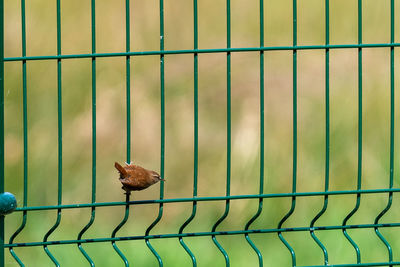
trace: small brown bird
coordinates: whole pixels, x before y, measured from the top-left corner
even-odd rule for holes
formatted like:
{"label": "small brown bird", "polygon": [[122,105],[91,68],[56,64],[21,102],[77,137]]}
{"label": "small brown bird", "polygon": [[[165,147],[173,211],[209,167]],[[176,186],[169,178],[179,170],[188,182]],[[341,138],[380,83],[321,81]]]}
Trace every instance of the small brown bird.
{"label": "small brown bird", "polygon": [[130,194],[131,191],[137,191],[145,189],[150,186],[160,181],[160,180],[164,181],[157,172],[148,170],[136,165],[131,164],[127,164],[123,168],[119,163],[115,162],[115,168],[119,171],[120,175],[119,179],[123,186],[122,187],[126,192],[126,194]]}

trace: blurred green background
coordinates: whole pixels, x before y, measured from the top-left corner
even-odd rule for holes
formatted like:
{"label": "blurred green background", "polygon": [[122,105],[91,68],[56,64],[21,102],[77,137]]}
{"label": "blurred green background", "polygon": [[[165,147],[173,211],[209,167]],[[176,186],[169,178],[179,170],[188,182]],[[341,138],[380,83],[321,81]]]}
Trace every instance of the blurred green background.
{"label": "blurred green background", "polygon": [[[28,123],[28,206],[55,205],[57,200],[57,62],[53,60],[27,61]],[[92,132],[91,127],[91,59],[67,59],[62,61],[63,174],[62,204],[91,203]],[[191,197],[193,189],[193,54],[165,56],[166,128],[165,167],[165,198]],[[232,158],[231,195],[258,194],[260,161],[259,86],[259,52],[232,53]],[[121,201],[125,199],[113,164],[126,161],[125,57],[97,58],[97,202]],[[225,196],[226,173],[226,54],[199,54],[199,153],[198,196]],[[330,190],[356,190],[357,174],[357,140],[358,84],[357,49],[335,49],[330,51]],[[297,188],[299,192],[324,191],[325,164],[325,50],[300,50],[298,54],[298,156]],[[265,53],[265,193],[282,193],[292,191],[292,51],[270,51]],[[362,189],[388,188],[389,183],[390,83],[390,50],[386,48],[363,49],[363,125]],[[159,172],[160,164],[160,56],[137,56],[131,58],[132,156],[133,162]],[[16,195],[20,207],[23,199],[22,63],[18,62],[5,62],[5,188]],[[26,1],[27,56],[56,55],[56,1]],[[90,1],[69,0],[61,2],[62,54],[91,53]],[[96,5],[96,44],[98,53],[125,52],[125,1],[97,0]],[[131,0],[131,51],[159,51],[159,1]],[[193,49],[193,7],[190,0],[165,1],[165,50]],[[231,0],[232,47],[255,47],[259,45],[259,4],[257,0]],[[226,18],[225,1],[201,0],[199,4],[199,49],[226,47]],[[290,46],[292,42],[292,1],[266,0],[264,5],[265,23],[265,46]],[[316,0],[298,0],[298,45],[321,45],[325,43],[324,1]],[[357,44],[357,0],[335,0],[330,3],[330,44]],[[363,1],[363,43],[388,43],[390,39],[390,1]],[[21,57],[21,7],[19,1],[5,0],[5,57]],[[356,252],[340,230],[316,232],[328,251],[330,264],[356,263]],[[252,234],[252,238],[262,253],[265,266],[291,266],[290,253],[275,234]],[[283,234],[295,250],[298,265],[323,265],[323,254],[308,232],[292,232]],[[360,247],[362,262],[387,262],[387,250],[371,228],[347,231]],[[75,239],[90,219],[90,208],[63,210],[61,224],[48,240]],[[14,242],[41,241],[56,219],[56,210],[29,212],[25,229],[18,236]],[[242,235],[216,237],[229,255],[232,266],[258,266],[257,257]],[[96,208],[96,220],[82,238],[109,237],[124,215],[124,206]],[[116,236],[142,235],[158,214],[158,205],[131,205],[129,220]],[[177,233],[181,224],[191,215],[192,203],[165,203],[162,218],[151,234]],[[241,230],[258,209],[258,199],[232,200],[229,215],[217,230]],[[209,231],[224,211],[225,201],[199,202],[195,219],[186,227],[185,232]],[[290,208],[291,198],[264,199],[263,213],[252,225],[252,229],[275,228]],[[184,239],[197,258],[198,266],[225,266],[224,259],[209,237],[189,238]],[[341,225],[344,218],[355,207],[355,195],[329,196],[328,209],[315,225]],[[309,226],[311,221],[322,208],[324,197],[298,197],[295,211],[283,227]],[[371,224],[387,204],[388,194],[369,194],[362,196],[360,209],[347,223],[352,224]],[[150,241],[167,266],[190,266],[192,261],[176,239],[160,239]],[[157,262],[143,240],[116,243],[133,266],[156,266]],[[122,266],[122,262],[109,243],[93,243],[82,245],[97,266]],[[48,247],[62,266],[88,266],[87,262],[75,245],[55,245]],[[53,266],[42,247],[15,248],[16,253],[27,266]],[[394,186],[399,187],[399,96],[398,74],[395,78],[395,153]],[[384,228],[382,232],[393,248],[395,260],[400,261],[400,229]],[[22,213],[16,212],[6,217],[6,241],[21,223]],[[399,199],[395,193],[393,206],[380,222],[400,222]],[[159,184],[133,195],[134,200],[159,198]],[[7,251],[6,266],[18,265]],[[399,51],[395,48],[395,70],[399,69]],[[400,29],[395,27],[395,42],[399,39]],[[399,15],[400,4],[396,0],[395,11]]]}

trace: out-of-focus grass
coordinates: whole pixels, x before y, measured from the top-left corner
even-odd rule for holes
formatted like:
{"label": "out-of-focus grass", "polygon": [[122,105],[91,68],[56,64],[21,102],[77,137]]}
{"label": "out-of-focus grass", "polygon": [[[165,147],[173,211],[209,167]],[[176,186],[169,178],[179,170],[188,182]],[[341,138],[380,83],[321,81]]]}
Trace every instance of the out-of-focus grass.
{"label": "out-of-focus grass", "polygon": [[[55,205],[57,200],[57,64],[53,60],[27,62],[28,118],[28,205]],[[91,202],[92,129],[91,88],[91,59],[70,59],[62,61],[63,177],[62,204]],[[165,198],[191,197],[193,188],[193,55],[166,55],[165,60],[166,125]],[[97,58],[96,102],[97,120],[96,197],[98,202],[125,200],[112,163],[126,161],[125,58]],[[232,53],[232,173],[231,194],[258,194],[260,157],[259,88],[259,53]],[[198,196],[225,196],[226,176],[226,54],[199,54],[199,141]],[[292,76],[292,51],[273,51],[265,53],[265,180],[264,193],[290,192],[292,185],[292,127],[293,123]],[[349,190],[357,188],[357,114],[358,110],[357,49],[337,49],[330,52],[330,190]],[[298,158],[297,189],[301,192],[324,190],[325,154],[325,63],[324,50],[298,51]],[[388,49],[363,49],[363,130],[362,189],[387,188],[389,180],[390,61]],[[158,56],[139,56],[131,58],[132,158],[135,163],[158,171],[160,164],[160,72]],[[20,62],[6,62],[5,67],[5,189],[15,194],[21,207],[23,198],[22,72]],[[27,1],[27,55],[54,55],[56,51],[56,18],[55,3],[47,1]],[[62,54],[91,53],[90,3],[74,0],[62,1]],[[96,47],[98,53],[125,51],[125,28],[124,1],[96,1]],[[158,2],[133,0],[131,4],[131,50],[136,51],[159,50]],[[193,47],[192,4],[188,1],[165,1],[165,50],[188,49]],[[199,1],[199,48],[221,48],[226,46],[225,2]],[[258,1],[232,0],[232,47],[253,47],[259,44]],[[265,45],[292,45],[292,14],[291,1],[265,1]],[[298,45],[322,45],[325,39],[324,6],[320,0],[298,2]],[[330,43],[335,44],[357,43],[357,1],[331,1]],[[363,43],[384,43],[390,41],[389,2],[363,1]],[[5,4],[5,57],[21,56],[21,23],[19,2],[7,0]],[[266,266],[290,266],[290,254],[275,234],[255,234],[250,236],[261,251]],[[292,232],[283,234],[296,251],[297,265],[323,264],[323,254],[308,232]],[[355,263],[355,250],[339,230],[316,232],[328,250],[330,263]],[[40,241],[56,220],[56,211],[29,211],[26,226],[14,242]],[[387,260],[387,251],[372,229],[356,229],[348,231],[360,247],[362,262]],[[96,208],[96,218],[92,227],[84,234],[84,238],[108,237],[123,218],[124,207]],[[49,240],[75,239],[90,217],[90,209],[63,210],[61,223]],[[257,266],[257,257],[242,236],[217,236],[228,253],[233,266]],[[118,236],[142,235],[158,213],[158,205],[131,206],[128,223],[118,232]],[[154,234],[175,233],[191,213],[191,203],[165,204],[162,219],[153,230]],[[290,208],[291,198],[264,199],[262,215],[253,223],[252,228],[275,228]],[[241,230],[257,210],[259,200],[236,200],[231,202],[230,216],[217,228],[221,230]],[[224,266],[224,259],[209,237],[185,238],[201,266]],[[308,226],[323,206],[323,197],[298,198],[295,212],[283,226],[288,227]],[[209,231],[223,212],[225,202],[200,202],[194,220],[184,231]],[[355,205],[355,196],[329,196],[328,210],[315,225],[339,225]],[[166,266],[188,266],[192,262],[176,239],[151,240]],[[348,223],[371,223],[387,204],[387,194],[362,195],[361,208]],[[117,244],[130,261],[136,266],[154,266],[157,262],[143,241],[122,241]],[[108,243],[83,244],[97,266],[113,266],[123,263]],[[49,247],[63,266],[87,266],[86,261],[75,245]],[[42,247],[15,248],[17,254],[27,266],[52,266]],[[21,212],[6,216],[6,240],[21,224]],[[159,189],[158,185],[132,195],[135,200],[158,198]],[[395,251],[399,248],[399,231],[395,229],[381,229]],[[380,222],[394,222],[399,220],[399,210],[392,208]],[[18,265],[7,252],[6,266]],[[399,101],[396,97],[395,125],[399,118]],[[395,52],[395,70],[399,67],[399,54]],[[395,168],[394,175],[397,187],[399,171]],[[396,76],[395,91],[398,96],[399,81]],[[395,163],[400,154],[395,145]],[[396,129],[395,144],[400,142]],[[394,208],[399,199],[394,195]],[[394,260],[400,260],[398,255],[394,252]],[[396,41],[400,31],[396,29]]]}

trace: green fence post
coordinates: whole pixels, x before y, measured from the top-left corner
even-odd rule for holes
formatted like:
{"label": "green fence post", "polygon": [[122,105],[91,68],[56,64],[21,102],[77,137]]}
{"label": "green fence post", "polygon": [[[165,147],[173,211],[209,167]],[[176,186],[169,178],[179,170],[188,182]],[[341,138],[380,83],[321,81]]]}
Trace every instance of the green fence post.
{"label": "green fence post", "polygon": [[[1,30],[0,37],[0,193],[4,193],[4,1],[0,0],[0,32]],[[4,266],[4,216],[0,216],[0,230],[1,246],[0,261],[0,265]]]}

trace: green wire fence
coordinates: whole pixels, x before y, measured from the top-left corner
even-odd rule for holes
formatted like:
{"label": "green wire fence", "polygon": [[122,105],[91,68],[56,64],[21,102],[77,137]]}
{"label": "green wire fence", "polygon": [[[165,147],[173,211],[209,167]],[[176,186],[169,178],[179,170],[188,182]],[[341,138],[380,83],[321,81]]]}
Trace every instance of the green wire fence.
{"label": "green wire fence", "polygon": [[[0,52],[0,98],[0,149],[1,155],[0,168],[1,174],[0,191],[4,192],[4,182],[12,177],[5,177],[5,162],[4,143],[7,126],[4,122],[4,99],[5,91],[4,80],[8,79],[4,72],[9,62],[20,62],[22,66],[23,164],[23,196],[14,212],[22,217],[21,222],[9,236],[5,235],[4,216],[1,216],[1,262],[5,263],[5,253],[11,253],[13,264],[34,266],[34,263],[24,262],[21,256],[25,248],[42,247],[54,266],[63,266],[51,247],[75,244],[90,266],[97,264],[85,245],[91,243],[109,243],[120,258],[121,265],[128,266],[136,264],[128,259],[126,251],[120,248],[120,243],[143,240],[160,267],[164,265],[163,257],[154,244],[154,240],[176,239],[194,267],[198,265],[198,255],[203,253],[194,249],[187,241],[199,237],[209,237],[223,258],[226,266],[235,265],[228,250],[220,240],[221,236],[243,236],[260,266],[265,264],[265,256],[256,239],[261,234],[275,235],[286,248],[286,255],[291,260],[291,266],[299,266],[296,250],[288,237],[288,233],[295,232],[309,233],[320,251],[322,261],[317,266],[391,266],[400,265],[400,258],[394,258],[398,254],[381,229],[400,227],[400,221],[382,222],[382,218],[393,208],[393,199],[400,190],[394,185],[395,146],[395,48],[400,46],[395,40],[395,0],[390,0],[390,43],[363,43],[363,0],[358,0],[357,24],[358,42],[353,44],[330,44],[330,0],[325,0],[325,43],[316,45],[298,45],[298,0],[292,1],[292,25],[293,33],[291,46],[265,46],[265,0],[259,0],[259,47],[232,47],[231,0],[226,0],[226,47],[205,49],[199,47],[199,21],[198,0],[193,0],[193,49],[165,50],[165,34],[164,1],[160,0],[158,14],[160,39],[158,51],[136,51],[131,48],[131,0],[125,0],[125,52],[98,53],[96,49],[96,0],[91,0],[91,54],[63,54],[61,19],[62,13],[61,0],[56,1],[57,34],[56,55],[28,55],[26,45],[27,34],[25,0],[21,0],[21,57],[4,57],[4,22],[4,1],[0,0],[1,47]],[[165,178],[166,121],[166,55],[193,54],[193,185],[191,197],[165,198],[164,182],[160,183],[159,197],[155,199],[133,200],[127,194],[126,201],[98,202],[95,191],[98,187],[96,134],[98,121],[96,107],[97,80],[96,67],[100,58],[125,58],[126,116],[126,162],[131,162],[131,138],[132,134],[131,119],[131,62],[136,57],[159,56],[160,132],[160,175]],[[28,201],[28,183],[36,183],[28,178],[28,149],[29,123],[28,105],[27,64],[31,61],[57,61],[57,161],[57,205],[32,206]],[[91,199],[90,203],[63,204],[63,150],[63,64],[67,59],[91,59]],[[198,196],[199,151],[203,148],[199,144],[199,71],[199,54],[226,54],[226,160],[225,195],[213,196]],[[246,52],[257,53],[259,62],[259,119],[258,194],[231,195],[232,151],[232,54]],[[355,190],[330,190],[331,179],[330,140],[331,135],[330,62],[331,51],[337,49],[356,49],[358,53],[357,158],[357,181]],[[370,48],[390,49],[390,129],[389,182],[386,188],[365,189],[362,185],[363,179],[363,87],[363,51]],[[268,152],[265,146],[265,113],[268,108],[265,103],[265,77],[266,53],[275,51],[289,51],[292,55],[292,168],[291,191],[284,193],[264,190],[267,179],[264,154]],[[324,51],[325,64],[324,137],[324,190],[303,192],[298,191],[298,88],[298,55],[305,50]],[[158,214],[142,235],[119,236],[118,232],[133,215],[129,211],[141,205],[158,205]],[[356,231],[362,229],[372,229],[387,251],[383,262],[364,262],[362,256],[363,252],[350,230]],[[51,240],[53,233],[57,230],[62,230],[61,223],[65,209],[90,209],[90,217],[74,239]],[[42,211],[58,211],[54,221],[41,240],[25,242],[16,241],[29,223],[28,214]],[[103,232],[103,237],[89,238],[85,237],[96,221],[96,215],[100,207],[124,207],[124,216],[110,234]],[[171,203],[192,205],[188,215],[175,233],[154,234],[154,229],[163,218],[165,206]],[[325,231],[341,231],[352,250],[353,260],[345,263],[335,263],[330,260],[330,250],[321,236]],[[387,195],[387,204],[374,219],[374,223],[350,224],[351,220],[359,210],[363,197],[372,194]],[[255,212],[247,219],[243,228],[234,230],[224,230],[222,226],[232,210],[231,201],[258,200]],[[198,214],[198,205],[202,202],[215,202],[224,203],[224,212],[215,218],[209,231],[186,231]],[[354,208],[342,219],[342,223],[322,226],[317,223],[330,207],[330,197],[347,195],[355,197],[347,204]],[[284,226],[295,212],[299,198],[323,197],[323,201],[308,225]],[[275,227],[255,225],[263,216],[265,202],[270,199],[291,199],[290,207],[282,206],[284,213]],[[109,159],[112,166],[114,159]],[[268,248],[268,241],[263,244]]]}

